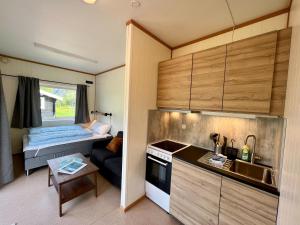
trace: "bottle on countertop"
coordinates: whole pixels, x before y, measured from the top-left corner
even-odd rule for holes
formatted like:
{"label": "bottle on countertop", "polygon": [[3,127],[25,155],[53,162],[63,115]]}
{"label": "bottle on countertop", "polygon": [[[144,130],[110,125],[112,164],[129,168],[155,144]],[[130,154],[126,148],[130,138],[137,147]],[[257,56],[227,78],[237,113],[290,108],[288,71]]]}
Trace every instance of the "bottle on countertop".
{"label": "bottle on countertop", "polygon": [[250,149],[248,145],[246,144],[241,148],[242,154],[241,159],[244,161],[249,161]]}
{"label": "bottle on countertop", "polygon": [[219,142],[217,142],[215,152],[216,155],[222,154],[222,144]]}

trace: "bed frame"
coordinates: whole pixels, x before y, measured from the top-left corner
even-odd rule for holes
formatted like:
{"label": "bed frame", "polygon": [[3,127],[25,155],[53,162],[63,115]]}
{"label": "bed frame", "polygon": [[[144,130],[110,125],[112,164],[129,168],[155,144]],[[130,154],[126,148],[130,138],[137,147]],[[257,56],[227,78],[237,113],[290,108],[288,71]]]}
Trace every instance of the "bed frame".
{"label": "bed frame", "polygon": [[[112,136],[109,136],[109,137],[97,139],[87,140],[83,141],[64,144],[49,147],[41,149],[40,149],[38,153],[37,152],[37,150],[28,150],[24,152],[24,162],[26,174],[28,177],[31,169],[42,167],[47,165],[47,160],[48,160],[68,155],[76,153],[81,153],[86,156],[88,156],[93,147],[94,142],[109,140],[107,139],[112,139]],[[36,152],[37,154],[35,157]]]}

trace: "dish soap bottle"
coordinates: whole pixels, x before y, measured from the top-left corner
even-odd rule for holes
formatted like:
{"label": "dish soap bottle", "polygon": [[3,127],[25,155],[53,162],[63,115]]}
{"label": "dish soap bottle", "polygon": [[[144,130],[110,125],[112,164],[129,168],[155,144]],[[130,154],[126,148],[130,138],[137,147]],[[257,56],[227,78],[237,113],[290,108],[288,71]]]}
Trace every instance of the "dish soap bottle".
{"label": "dish soap bottle", "polygon": [[249,146],[246,144],[242,147],[241,151],[242,149],[242,160],[247,161],[249,160],[249,156],[250,150]]}

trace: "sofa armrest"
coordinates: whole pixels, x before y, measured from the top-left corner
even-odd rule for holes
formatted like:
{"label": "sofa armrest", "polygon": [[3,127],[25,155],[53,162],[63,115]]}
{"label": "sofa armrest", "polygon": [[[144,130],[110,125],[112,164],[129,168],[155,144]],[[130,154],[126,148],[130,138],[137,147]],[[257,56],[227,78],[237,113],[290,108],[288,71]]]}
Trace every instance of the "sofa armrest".
{"label": "sofa armrest", "polygon": [[95,141],[93,144],[93,149],[101,148],[105,148],[110,142],[113,138],[111,137],[109,137],[98,141]]}

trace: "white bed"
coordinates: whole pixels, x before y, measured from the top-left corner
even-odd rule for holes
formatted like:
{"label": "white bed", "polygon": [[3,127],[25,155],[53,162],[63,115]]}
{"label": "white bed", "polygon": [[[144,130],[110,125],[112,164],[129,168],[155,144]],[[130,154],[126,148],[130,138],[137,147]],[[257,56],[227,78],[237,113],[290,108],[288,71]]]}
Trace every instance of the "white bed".
{"label": "white bed", "polygon": [[28,151],[35,151],[51,147],[59,145],[67,144],[72,143],[80,142],[90,140],[101,139],[111,137],[111,135],[110,134],[106,134],[102,135],[101,134],[93,133],[93,135],[92,137],[82,138],[74,140],[60,142],[48,144],[45,144],[33,146],[29,146],[28,143],[28,135],[24,135],[23,138],[23,152]]}
{"label": "white bed", "polygon": [[113,137],[107,133],[110,128],[103,135],[103,132],[99,134],[96,129],[88,128],[92,131],[92,136],[65,141],[58,141],[54,143],[50,143],[42,144],[44,143],[34,144],[29,144],[30,135],[24,135],[23,140],[24,163],[25,165],[26,174],[29,175],[30,170],[36,168],[47,165],[47,160],[59,157],[76,153],[81,153],[84,155],[89,155],[94,143],[100,141],[107,141],[107,139],[111,139]]}

